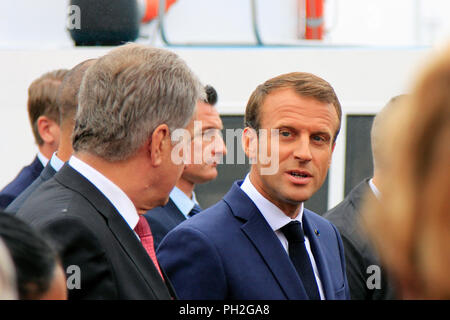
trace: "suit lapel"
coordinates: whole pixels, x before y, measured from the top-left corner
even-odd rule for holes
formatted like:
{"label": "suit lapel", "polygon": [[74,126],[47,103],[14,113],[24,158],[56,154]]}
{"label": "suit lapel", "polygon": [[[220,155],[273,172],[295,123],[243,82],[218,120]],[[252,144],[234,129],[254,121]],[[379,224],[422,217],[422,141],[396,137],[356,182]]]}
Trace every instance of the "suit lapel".
{"label": "suit lapel", "polygon": [[349,193],[350,199],[355,208],[360,208],[362,202],[366,196],[372,197],[375,196],[369,185],[369,178],[366,178],[366,179],[362,181]]}
{"label": "suit lapel", "polygon": [[134,263],[137,269],[141,274],[157,298],[162,299],[171,299],[169,292],[152,261],[132,230],[110,202],[92,183],[67,164],[65,164],[61,170],[55,175],[55,179],[67,187],[79,193],[95,207],[99,214],[103,216],[107,225],[126,253]]}
{"label": "suit lapel", "polygon": [[186,218],[183,214],[178,208],[170,197],[169,196],[169,200],[166,206],[167,210],[168,209],[165,213],[172,222],[172,224],[171,228],[173,228],[185,220],[186,220]]}
{"label": "suit lapel", "polygon": [[[314,223],[309,217],[309,212],[305,209],[303,217],[303,226],[306,237],[307,236],[310,243],[311,247],[318,270],[322,285],[324,291],[325,299],[334,299],[334,290],[332,286],[332,282],[331,275],[329,271],[330,266],[328,265],[323,252],[322,247],[324,244],[321,243],[322,239],[320,237],[320,231]],[[319,233],[315,234],[317,230]]]}
{"label": "suit lapel", "polygon": [[162,280],[154,264],[134,233],[129,227],[120,215],[112,205],[110,205],[110,211],[107,223],[115,237],[138,269],[147,283],[154,293],[155,297],[162,299],[170,299],[169,293],[165,284]]}
{"label": "suit lapel", "polygon": [[31,168],[31,172],[32,180],[35,180],[40,175],[44,168],[44,167],[38,157],[36,156],[33,161],[29,166]]}
{"label": "suit lapel", "polygon": [[234,183],[229,193],[224,197],[224,201],[230,206],[234,215],[238,218],[243,221],[241,228],[267,265],[282,290],[288,299],[299,300],[308,299],[304,288],[287,254],[276,235],[257,208],[247,195],[241,189],[238,183]]}
{"label": "suit lapel", "polygon": [[44,182],[48,180],[56,174],[56,172],[51,165],[50,162],[44,167],[44,168],[40,175],[40,176]]}

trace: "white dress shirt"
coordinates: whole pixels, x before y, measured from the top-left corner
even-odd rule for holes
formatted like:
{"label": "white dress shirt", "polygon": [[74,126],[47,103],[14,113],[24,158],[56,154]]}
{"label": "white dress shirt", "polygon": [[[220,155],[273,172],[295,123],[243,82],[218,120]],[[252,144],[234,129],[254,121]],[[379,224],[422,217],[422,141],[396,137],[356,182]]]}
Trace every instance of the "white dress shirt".
{"label": "white dress shirt", "polygon": [[61,169],[65,162],[64,162],[57,156],[56,152],[54,152],[50,160],[50,164],[53,169],[57,172]]}
{"label": "white dress shirt", "polygon": [[[69,160],[69,165],[75,170],[85,177],[88,180],[109,200],[133,231],[137,224],[139,219],[139,216],[134,205],[127,195],[116,185],[111,181],[95,169],[73,155]],[[137,234],[135,233],[138,238]]]}
{"label": "white dress shirt", "polygon": [[370,179],[369,181],[369,185],[372,191],[375,195],[377,199],[380,199],[381,198],[381,194],[379,190],[373,182],[373,179]]}
{"label": "white dress shirt", "polygon": [[48,158],[43,155],[39,150],[37,153],[37,156],[44,168],[46,166],[49,160]]}
{"label": "white dress shirt", "polygon": [[[294,220],[289,217],[279,208],[263,196],[254,186],[250,180],[249,175],[247,175],[241,186],[242,189],[254,203],[277,236],[287,253],[288,253],[288,241],[280,229],[290,222],[295,220],[302,223],[303,211],[304,207],[302,202],[300,209],[300,212]],[[312,266],[321,299],[324,300],[325,298],[322,285],[315,260],[313,255],[308,237],[305,234],[305,244]]]}
{"label": "white dress shirt", "polygon": [[169,196],[176,206],[180,211],[186,218],[187,219],[189,218],[188,214],[189,214],[196,203],[198,206],[194,191],[192,194],[192,199],[187,196],[183,191],[176,187],[174,187],[171,192]]}

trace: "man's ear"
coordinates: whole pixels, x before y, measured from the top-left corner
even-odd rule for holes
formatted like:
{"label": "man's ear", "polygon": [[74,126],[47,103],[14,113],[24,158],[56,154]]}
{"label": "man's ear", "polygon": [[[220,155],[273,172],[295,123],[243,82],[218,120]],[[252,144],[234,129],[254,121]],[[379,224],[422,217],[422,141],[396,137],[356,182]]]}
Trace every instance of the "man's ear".
{"label": "man's ear", "polygon": [[242,146],[247,157],[251,160],[250,163],[256,163],[258,148],[257,149],[258,143],[258,139],[256,131],[252,128],[248,127],[246,127],[243,132],[241,141],[242,145]]}
{"label": "man's ear", "polygon": [[44,142],[45,143],[50,145],[55,144],[59,142],[60,129],[58,124],[53,120],[46,116],[40,116],[37,120],[37,125],[38,131],[40,136]]}
{"label": "man's ear", "polygon": [[166,124],[161,124],[155,129],[151,135],[148,146],[149,150],[150,159],[153,166],[157,166],[161,165],[162,161],[163,161],[168,148],[170,149],[171,145],[170,130]]}

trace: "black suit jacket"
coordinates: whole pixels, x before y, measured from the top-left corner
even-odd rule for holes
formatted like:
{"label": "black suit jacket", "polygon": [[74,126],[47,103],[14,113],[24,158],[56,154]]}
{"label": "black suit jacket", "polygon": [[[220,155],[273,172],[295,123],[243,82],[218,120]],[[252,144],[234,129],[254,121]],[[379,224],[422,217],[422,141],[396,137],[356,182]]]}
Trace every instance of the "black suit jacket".
{"label": "black suit jacket", "polygon": [[78,266],[81,274],[81,288],[69,290],[69,299],[171,299],[171,286],[167,279],[163,281],[147,253],[133,231],[118,212],[97,188],[69,165],[65,164],[61,170],[51,179],[41,185],[38,191],[33,193],[19,210],[17,216],[27,221],[50,236],[58,247],[62,262],[65,269],[72,265]]}
{"label": "black suit jacket", "polygon": [[38,178],[34,180],[34,182],[30,185],[5,209],[5,212],[12,213],[16,213],[20,208],[23,204],[34,191],[37,190],[40,185],[54,176],[56,172],[51,165],[49,160],[49,162],[41,173]]}
{"label": "black suit jacket", "polygon": [[177,225],[186,220],[186,218],[183,214],[174,203],[170,197],[168,203],[164,206],[157,207],[148,211],[145,215],[150,225],[154,240],[154,245],[156,249],[168,232],[177,226]]}
{"label": "black suit jacket", "polygon": [[[368,183],[369,179],[365,179],[354,188],[345,198],[342,202],[335,207],[324,214],[323,216],[335,224],[339,231],[343,240],[346,262],[346,269],[351,298],[355,300],[374,300],[395,299],[395,293],[392,285],[389,281],[376,253],[360,225],[360,209],[365,196],[374,196]],[[367,285],[367,281],[373,285],[376,281],[368,278],[375,274],[372,269],[367,268],[371,266],[378,266],[381,273],[380,289],[371,288]]]}
{"label": "black suit jacket", "polygon": [[23,168],[15,178],[6,186],[0,191],[0,209],[4,209],[22,192],[39,176],[44,167],[37,156],[36,156],[31,164]]}

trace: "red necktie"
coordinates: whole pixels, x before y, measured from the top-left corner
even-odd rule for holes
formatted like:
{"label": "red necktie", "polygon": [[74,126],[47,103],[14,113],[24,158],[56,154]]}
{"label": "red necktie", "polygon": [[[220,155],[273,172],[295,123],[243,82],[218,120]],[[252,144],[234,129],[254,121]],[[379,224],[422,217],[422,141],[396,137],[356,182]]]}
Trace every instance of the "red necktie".
{"label": "red necktie", "polygon": [[153,236],[152,235],[150,227],[147,220],[146,219],[143,215],[139,215],[139,220],[134,230],[137,234],[141,240],[141,242],[144,248],[147,252],[154,264],[163,279],[164,279],[157,260],[156,255],[154,248]]}

